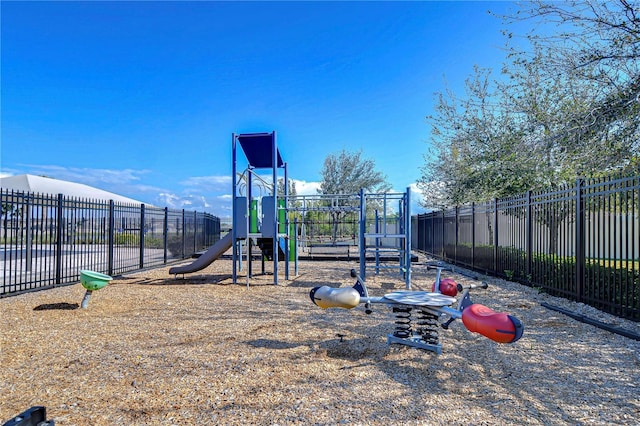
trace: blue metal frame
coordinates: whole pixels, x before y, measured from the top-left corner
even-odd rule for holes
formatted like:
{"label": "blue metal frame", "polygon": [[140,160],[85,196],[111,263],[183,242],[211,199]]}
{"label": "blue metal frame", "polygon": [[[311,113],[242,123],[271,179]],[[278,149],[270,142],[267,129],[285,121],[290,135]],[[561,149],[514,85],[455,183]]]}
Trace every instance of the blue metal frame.
{"label": "blue metal frame", "polygon": [[[392,236],[399,239],[398,251],[400,255],[399,262],[400,271],[404,274],[406,289],[411,289],[411,226],[410,203],[410,188],[407,188],[406,193],[373,194],[365,194],[362,189],[360,192],[360,275],[364,280],[366,276],[366,267],[367,253],[366,240],[367,236],[376,238],[375,248],[376,268],[376,273],[378,273],[380,268],[379,257],[380,248],[377,242],[378,238],[389,237],[386,233],[386,205],[388,196],[398,198],[399,204],[400,226],[399,233]],[[366,228],[366,211],[367,197],[384,197],[383,200],[384,209],[383,214],[383,230],[378,230],[378,217],[376,212],[376,226],[374,234],[367,233]]]}

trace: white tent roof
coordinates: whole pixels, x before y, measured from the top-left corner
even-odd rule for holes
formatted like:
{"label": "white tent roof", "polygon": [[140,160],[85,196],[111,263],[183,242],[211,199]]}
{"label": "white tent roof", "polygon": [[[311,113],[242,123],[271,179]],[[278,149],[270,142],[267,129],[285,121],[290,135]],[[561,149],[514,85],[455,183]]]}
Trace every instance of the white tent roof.
{"label": "white tent roof", "polygon": [[0,178],[0,187],[4,190],[10,190],[43,194],[50,194],[55,195],[60,194],[71,197],[96,200],[113,200],[114,202],[123,203],[144,204],[143,202],[106,191],[86,185],[77,183],[45,177],[25,174]]}

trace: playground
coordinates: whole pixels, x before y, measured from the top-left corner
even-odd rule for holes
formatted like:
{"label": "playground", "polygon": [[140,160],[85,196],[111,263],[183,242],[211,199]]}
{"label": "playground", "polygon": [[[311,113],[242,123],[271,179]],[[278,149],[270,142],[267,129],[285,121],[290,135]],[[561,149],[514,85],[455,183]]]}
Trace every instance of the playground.
{"label": "playground", "polygon": [[[34,405],[43,405],[56,425],[132,425],[239,424],[473,425],[490,424],[520,425],[631,424],[640,419],[640,342],[594,327],[543,307],[541,302],[561,307],[639,333],[640,325],[518,284],[484,277],[490,286],[473,291],[474,302],[515,314],[527,328],[520,341],[503,345],[468,331],[459,320],[441,332],[442,354],[386,342],[386,336],[393,328],[393,315],[382,306],[369,316],[361,306],[353,309],[320,309],[311,302],[308,292],[316,286],[348,287],[354,284],[348,271],[359,268],[358,261],[301,261],[299,273],[286,278],[282,267],[276,286],[270,262],[265,273],[256,270],[246,286],[246,268],[238,271],[235,283],[229,251],[202,270],[176,279],[165,267],[116,277],[110,284],[94,293],[86,310],[78,307],[86,290],[79,284],[1,299],[2,354],[0,420],[4,421]],[[402,274],[390,270],[367,274],[367,285],[373,297],[406,288]],[[430,289],[436,272],[425,267],[427,260],[421,254],[412,267],[412,288],[417,291]],[[458,274],[445,273],[463,284],[470,279]]]}
{"label": "playground", "polygon": [[[444,269],[411,249],[410,193],[358,194],[326,194],[316,197],[298,197],[288,194],[288,171],[274,133],[232,134],[232,230],[196,258],[163,267],[113,277],[94,271],[80,271],[82,283],[1,299],[2,354],[0,420],[6,421],[34,406],[46,406],[46,417],[59,425],[241,425],[248,424],[465,425],[630,424],[640,418],[640,341],[610,330],[617,327],[638,336],[640,325],[511,282],[483,277],[479,280],[469,277],[469,271]],[[549,305],[608,324],[609,330],[580,322]]]}

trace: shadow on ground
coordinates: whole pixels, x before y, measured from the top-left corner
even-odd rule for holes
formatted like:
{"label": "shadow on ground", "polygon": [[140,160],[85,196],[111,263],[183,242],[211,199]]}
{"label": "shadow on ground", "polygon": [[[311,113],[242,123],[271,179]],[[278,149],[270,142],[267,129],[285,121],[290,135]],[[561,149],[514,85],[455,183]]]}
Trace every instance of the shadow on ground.
{"label": "shadow on ground", "polygon": [[209,274],[207,275],[200,275],[177,278],[172,277],[162,278],[141,278],[139,277],[123,278],[113,281],[110,285],[128,285],[129,283],[123,281],[134,281],[136,285],[166,286],[175,285],[200,285],[207,284],[226,285],[230,284],[231,275],[225,274]]}
{"label": "shadow on ground", "polygon": [[34,307],[33,311],[52,310],[74,310],[79,308],[79,303],[73,303],[59,302],[61,303],[42,304]]}

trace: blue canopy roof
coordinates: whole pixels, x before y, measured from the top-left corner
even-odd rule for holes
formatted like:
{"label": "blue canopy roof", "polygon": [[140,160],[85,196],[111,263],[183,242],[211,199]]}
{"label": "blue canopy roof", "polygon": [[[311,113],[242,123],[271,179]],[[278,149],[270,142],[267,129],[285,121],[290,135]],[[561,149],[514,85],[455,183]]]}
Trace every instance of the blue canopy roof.
{"label": "blue canopy roof", "polygon": [[[238,135],[238,140],[250,165],[255,168],[273,168],[273,149],[275,133],[254,133],[252,134],[242,134]],[[278,168],[283,166],[283,161],[279,151],[276,146],[277,156],[277,166]]]}

